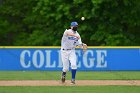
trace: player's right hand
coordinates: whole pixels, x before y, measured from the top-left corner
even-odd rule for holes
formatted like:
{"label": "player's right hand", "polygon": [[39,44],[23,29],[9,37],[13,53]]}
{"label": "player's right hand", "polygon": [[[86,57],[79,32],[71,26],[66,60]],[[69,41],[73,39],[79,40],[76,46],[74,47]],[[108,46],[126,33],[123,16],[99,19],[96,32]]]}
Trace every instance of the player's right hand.
{"label": "player's right hand", "polygon": [[80,36],[74,36],[78,39],[80,39]]}

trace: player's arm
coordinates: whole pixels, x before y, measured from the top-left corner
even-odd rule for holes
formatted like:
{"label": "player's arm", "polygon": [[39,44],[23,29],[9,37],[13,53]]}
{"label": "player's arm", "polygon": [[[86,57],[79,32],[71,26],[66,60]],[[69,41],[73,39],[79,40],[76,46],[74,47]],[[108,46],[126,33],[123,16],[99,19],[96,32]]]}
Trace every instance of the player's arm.
{"label": "player's arm", "polygon": [[[85,53],[87,49],[87,45],[84,43],[82,43],[81,37],[77,42],[77,46],[78,46],[83,49],[83,50]],[[79,34],[79,36],[80,36],[80,35]]]}
{"label": "player's arm", "polygon": [[[81,38],[77,40],[76,45],[77,47],[78,45],[81,49],[83,45]],[[79,35],[78,35],[79,37],[81,36]]]}
{"label": "player's arm", "polygon": [[81,42],[79,38],[79,45],[78,45],[83,51],[84,54],[87,50],[87,45],[86,44]]}
{"label": "player's arm", "polygon": [[77,47],[78,46],[83,49],[83,46],[87,45],[84,43],[83,44],[80,38],[77,43]]}
{"label": "player's arm", "polygon": [[73,36],[79,39],[80,39],[80,36],[77,35],[72,33],[67,30],[65,33],[65,35],[69,36]]}

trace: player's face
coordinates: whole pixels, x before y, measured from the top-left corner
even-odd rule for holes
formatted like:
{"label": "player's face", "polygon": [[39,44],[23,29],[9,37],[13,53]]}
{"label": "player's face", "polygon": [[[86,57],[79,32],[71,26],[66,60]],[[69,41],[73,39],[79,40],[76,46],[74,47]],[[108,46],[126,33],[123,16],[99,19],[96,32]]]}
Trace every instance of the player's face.
{"label": "player's face", "polygon": [[79,26],[74,26],[73,25],[72,30],[77,31],[78,27]]}

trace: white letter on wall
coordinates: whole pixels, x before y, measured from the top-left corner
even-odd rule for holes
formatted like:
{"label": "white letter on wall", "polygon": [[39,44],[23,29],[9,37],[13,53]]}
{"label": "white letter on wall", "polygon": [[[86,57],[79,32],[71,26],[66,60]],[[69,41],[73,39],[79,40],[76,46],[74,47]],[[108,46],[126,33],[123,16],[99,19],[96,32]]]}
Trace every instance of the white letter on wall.
{"label": "white letter on wall", "polygon": [[81,61],[77,58],[81,56],[81,51],[80,50],[76,50],[76,52],[77,56],[76,54],[77,60],[76,58],[77,62],[77,67],[80,68],[81,66]]}
{"label": "white letter on wall", "polygon": [[99,68],[103,68],[107,67],[107,60],[106,62],[105,58],[107,55],[107,51],[105,50],[98,50],[96,51],[97,53],[97,66],[95,66]]}
{"label": "white letter on wall", "polygon": [[[46,66],[44,67],[48,68],[52,68],[56,67],[56,64],[55,63],[57,62],[53,61],[55,62],[51,62],[51,55],[51,51],[49,50],[44,51],[46,52]],[[52,56],[56,56],[54,55],[52,55]],[[50,64],[52,63],[52,65]]]}
{"label": "white letter on wall", "polygon": [[[36,50],[33,55],[33,63],[36,68],[41,68],[43,66],[44,62],[44,55],[42,51],[40,50]],[[37,57],[38,53],[40,58],[39,64],[37,64]]]}
{"label": "white letter on wall", "polygon": [[[91,50],[87,50],[83,56],[83,63],[86,68],[90,68],[94,67],[94,61],[95,59],[93,57],[93,51]],[[90,58],[89,59],[89,65],[88,62],[88,53],[90,53],[92,57]]]}
{"label": "white letter on wall", "polygon": [[20,56],[20,62],[22,67],[25,68],[29,68],[31,65],[31,61],[28,61],[27,65],[26,63],[25,65],[25,58],[26,52],[29,58],[30,56],[30,51],[29,50],[25,50],[23,51],[22,52]]}
{"label": "white letter on wall", "polygon": [[60,67],[58,68],[62,67],[62,63],[61,56],[61,51],[60,50],[56,51],[58,52],[58,66],[56,67]]}

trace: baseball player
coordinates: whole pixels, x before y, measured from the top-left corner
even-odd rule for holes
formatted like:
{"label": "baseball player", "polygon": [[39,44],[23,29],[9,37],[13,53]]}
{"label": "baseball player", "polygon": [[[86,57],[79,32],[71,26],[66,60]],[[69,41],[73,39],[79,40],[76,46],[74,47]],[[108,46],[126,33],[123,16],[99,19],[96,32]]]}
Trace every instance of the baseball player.
{"label": "baseball player", "polygon": [[86,44],[82,43],[79,33],[77,32],[78,24],[77,22],[71,22],[70,29],[66,29],[63,35],[61,42],[61,57],[63,65],[62,74],[61,80],[63,84],[65,82],[66,74],[66,73],[69,69],[69,63],[70,61],[71,69],[72,76],[71,80],[71,84],[75,84],[76,68],[77,70],[76,59],[75,48],[76,46],[80,46],[82,48],[87,46]]}

